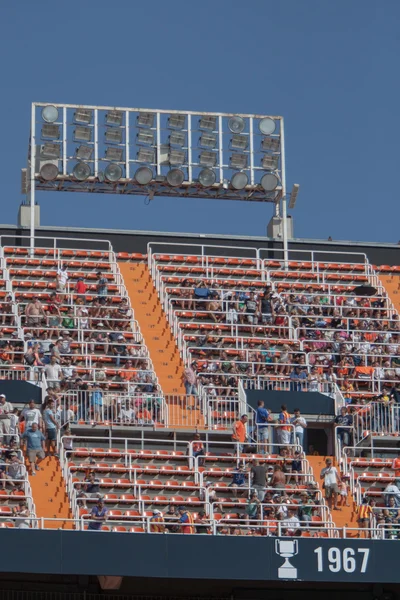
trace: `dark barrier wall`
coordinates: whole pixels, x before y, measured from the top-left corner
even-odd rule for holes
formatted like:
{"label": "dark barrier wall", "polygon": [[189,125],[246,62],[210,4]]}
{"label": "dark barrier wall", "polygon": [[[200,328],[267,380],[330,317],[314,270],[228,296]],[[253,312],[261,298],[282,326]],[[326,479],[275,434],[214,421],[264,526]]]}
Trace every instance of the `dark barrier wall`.
{"label": "dark barrier wall", "polygon": [[[168,245],[159,251],[171,252],[170,244],[176,243],[185,244],[264,248],[263,258],[275,259],[282,258],[282,252],[276,252],[283,247],[280,241],[262,237],[253,237],[247,238],[243,236],[233,237],[208,234],[175,234],[141,231],[127,231],[60,228],[52,228],[40,227],[37,231],[38,236],[69,238],[100,239],[109,240],[116,252],[120,251],[146,253],[148,242],[164,242]],[[321,261],[339,260],[343,262],[350,259],[345,254],[352,253],[365,253],[372,264],[383,265],[400,265],[400,248],[392,244],[382,245],[345,242],[328,242],[308,240],[294,240],[289,243],[289,249],[304,251],[292,255],[292,260],[310,260],[310,250],[317,252],[315,259]],[[29,230],[10,226],[2,226],[0,230],[0,235],[9,237],[2,242],[12,245],[20,245],[21,241],[16,236],[24,235],[28,237],[22,245],[28,245]],[[235,256],[235,250],[224,250],[221,254]],[[333,258],[330,252],[342,253],[343,257],[337,257]],[[82,249],[91,245],[80,243]],[[70,242],[69,247],[76,247],[76,243]],[[93,248],[98,249],[99,245],[93,242]],[[213,253],[218,255],[220,251],[216,248]],[[184,251],[176,248],[175,253]],[[352,261],[357,262],[356,257],[352,257]],[[192,252],[199,252],[194,248]]]}
{"label": "dark barrier wall", "polygon": [[289,412],[293,412],[293,409],[297,407],[305,414],[324,415],[335,415],[334,404],[334,400],[327,396],[318,392],[292,392],[260,390],[246,390],[247,403],[256,410],[258,400],[264,400],[265,406],[274,412],[281,412],[281,405],[286,404]]}
{"label": "dark barrier wall", "polygon": [[290,580],[332,582],[400,582],[400,571],[398,567],[398,541],[376,541],[351,539],[281,538],[218,536],[199,536],[164,534],[141,534],[94,532],[5,530],[0,530],[0,544],[4,550],[0,563],[0,571],[6,573],[33,573],[83,575],[113,575],[156,578],[248,581],[277,581]]}
{"label": "dark barrier wall", "polygon": [[42,399],[41,396],[41,388],[38,387],[26,381],[8,380],[0,380],[0,393],[6,395],[7,401],[14,403],[28,403],[32,398],[37,404],[41,404]]}

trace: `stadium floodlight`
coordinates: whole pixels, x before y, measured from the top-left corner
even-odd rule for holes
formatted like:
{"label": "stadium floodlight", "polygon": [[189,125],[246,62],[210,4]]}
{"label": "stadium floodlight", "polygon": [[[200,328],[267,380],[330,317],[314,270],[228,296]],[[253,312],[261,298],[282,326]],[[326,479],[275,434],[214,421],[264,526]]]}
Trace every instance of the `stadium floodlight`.
{"label": "stadium floodlight", "polygon": [[262,178],[260,183],[262,188],[267,192],[270,192],[276,189],[277,185],[278,185],[279,181],[276,175],[272,173],[266,173]]}
{"label": "stadium floodlight", "polygon": [[175,149],[171,149],[169,153],[169,162],[171,165],[180,166],[184,164],[185,162],[185,152],[180,150]]}
{"label": "stadium floodlight", "polygon": [[166,178],[168,184],[173,187],[177,187],[181,185],[183,183],[184,179],[184,173],[182,170],[178,169],[172,169],[167,173]]}
{"label": "stadium floodlight", "polygon": [[238,153],[233,153],[231,156],[230,160],[230,164],[231,168],[236,169],[245,169],[247,166],[247,155]]}
{"label": "stadium floodlight", "polygon": [[210,167],[214,167],[217,163],[217,155],[215,152],[209,151],[204,151],[200,153],[199,158],[199,163],[201,166]]}
{"label": "stadium floodlight", "polygon": [[186,140],[185,133],[177,131],[173,131],[170,135],[169,137],[169,141],[170,145],[180,146],[180,147],[184,146]]}
{"label": "stadium floodlight", "polygon": [[294,184],[291,192],[289,204],[289,209],[294,209],[296,202],[299,190],[299,184]]}
{"label": "stadium floodlight", "polygon": [[80,124],[90,124],[92,120],[93,116],[93,110],[89,109],[77,109],[74,114],[74,122]]}
{"label": "stadium floodlight", "polygon": [[58,117],[58,110],[55,106],[51,105],[46,105],[42,110],[42,118],[45,122],[49,123],[53,123],[57,121]]}
{"label": "stadium floodlight", "polygon": [[248,137],[244,135],[233,135],[231,141],[231,148],[245,150],[248,146]]}
{"label": "stadium floodlight", "polygon": [[137,154],[137,158],[139,162],[150,163],[154,163],[155,161],[155,153],[153,149],[149,148],[140,148],[138,153]]}
{"label": "stadium floodlight", "polygon": [[228,126],[229,130],[233,133],[239,134],[242,133],[245,127],[245,122],[243,118],[238,116],[234,116],[236,117],[231,117],[228,122]]}
{"label": "stadium floodlight", "polygon": [[41,132],[42,139],[59,139],[60,137],[60,126],[46,123],[44,123]]}
{"label": "stadium floodlight", "polygon": [[273,133],[274,133],[276,126],[276,122],[272,119],[270,117],[266,117],[262,119],[261,119],[258,124],[260,132],[265,135],[269,135]]}
{"label": "stadium floodlight", "polygon": [[107,127],[105,133],[105,142],[108,143],[113,143],[120,144],[122,141],[122,130],[123,129]]}
{"label": "stadium floodlight", "polygon": [[199,145],[200,147],[211,148],[215,148],[217,144],[217,135],[213,133],[206,133],[202,134],[199,140]]}
{"label": "stadium floodlight", "polygon": [[217,118],[214,116],[203,116],[199,121],[199,129],[212,131],[216,129]]}
{"label": "stadium floodlight", "polygon": [[153,178],[153,174],[152,170],[148,167],[140,167],[136,170],[134,178],[140,185],[147,185]]}
{"label": "stadium floodlight", "polygon": [[89,165],[83,162],[78,162],[73,169],[73,175],[75,179],[79,181],[83,181],[87,180],[91,173],[91,170]]}
{"label": "stadium floodlight", "polygon": [[237,172],[232,176],[231,181],[231,185],[234,189],[239,190],[241,190],[245,188],[248,183],[248,177],[246,173],[242,172]]}
{"label": "stadium floodlight", "polygon": [[168,128],[177,129],[183,129],[185,125],[185,121],[186,119],[185,115],[173,114],[168,118]]}
{"label": "stadium floodlight", "polygon": [[123,148],[107,147],[105,155],[105,159],[112,162],[121,162],[123,159]]}
{"label": "stadium floodlight", "polygon": [[81,160],[90,160],[92,156],[93,152],[93,147],[89,146],[81,145],[77,148],[76,153],[76,157]]}
{"label": "stadium floodlight", "polygon": [[154,121],[154,113],[152,113],[140,112],[137,118],[137,123],[138,127],[153,127]]}
{"label": "stadium floodlight", "polygon": [[81,126],[77,126],[74,131],[74,141],[82,141],[87,142],[91,141],[92,135],[92,128],[88,127]]}
{"label": "stadium floodlight", "polygon": [[137,143],[140,144],[145,144],[154,145],[154,134],[152,131],[144,130],[140,130],[138,134],[137,135]]}
{"label": "stadium floodlight", "polygon": [[40,172],[40,176],[43,180],[48,181],[52,181],[56,179],[59,173],[58,167],[53,163],[46,163],[41,166]]}
{"label": "stadium floodlight", "polygon": [[120,126],[122,125],[123,117],[123,113],[120,111],[116,110],[112,110],[105,114],[105,122],[107,125],[116,126]]}
{"label": "stadium floodlight", "polygon": [[41,156],[44,158],[56,159],[60,158],[60,144],[58,143],[45,143],[42,147],[41,152]]}
{"label": "stadium floodlight", "polygon": [[280,156],[267,154],[263,156],[261,163],[263,169],[272,171],[277,169],[278,167],[279,161],[279,157]]}
{"label": "stadium floodlight", "polygon": [[121,178],[123,173],[122,168],[119,164],[111,163],[105,168],[104,173],[105,180],[111,183],[115,183],[116,182]]}
{"label": "stadium floodlight", "polygon": [[216,176],[215,172],[211,169],[207,168],[205,168],[200,171],[198,178],[200,184],[204,187],[210,187],[214,184],[216,180]]}
{"label": "stadium floodlight", "polygon": [[261,149],[264,151],[279,151],[280,143],[279,138],[273,137],[264,137],[261,143]]}

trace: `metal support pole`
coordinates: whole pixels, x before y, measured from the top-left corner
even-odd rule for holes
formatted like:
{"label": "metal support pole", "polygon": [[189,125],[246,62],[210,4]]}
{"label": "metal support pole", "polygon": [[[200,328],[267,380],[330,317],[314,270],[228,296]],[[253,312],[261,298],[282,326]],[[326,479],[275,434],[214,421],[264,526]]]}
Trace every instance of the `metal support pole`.
{"label": "metal support pole", "polygon": [[285,148],[284,125],[284,120],[282,116],[280,125],[281,129],[281,162],[282,184],[282,232],[283,242],[284,262],[284,266],[286,270],[288,267],[288,241],[287,218],[287,209],[286,186],[285,156]]}
{"label": "metal support pole", "polygon": [[34,254],[35,240],[35,187],[36,151],[35,128],[35,122],[36,108],[35,104],[32,104],[31,113],[31,129],[30,152],[30,252],[32,256]]}

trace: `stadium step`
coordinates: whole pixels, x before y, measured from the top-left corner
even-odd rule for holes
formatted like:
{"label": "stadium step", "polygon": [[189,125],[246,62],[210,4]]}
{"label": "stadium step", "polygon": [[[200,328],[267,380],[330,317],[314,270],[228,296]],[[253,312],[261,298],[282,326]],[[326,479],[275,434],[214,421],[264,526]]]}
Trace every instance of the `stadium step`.
{"label": "stadium step", "polygon": [[400,312],[400,275],[384,275],[380,273],[379,277],[382,283],[385,288],[387,293],[396,309]]}
{"label": "stadium step", "polygon": [[152,361],[154,369],[169,406],[169,422],[171,426],[191,428],[195,427],[202,428],[204,424],[203,418],[198,410],[193,407],[182,406],[178,397],[185,394],[185,389],[182,382],[184,367],[171,330],[155,289],[147,265],[142,263],[119,262],[119,266],[134,312],[134,317],[138,322]]}
{"label": "stadium step", "polygon": [[65,522],[59,520],[55,521],[51,519],[72,519],[72,513],[69,501],[65,491],[65,486],[60,465],[58,459],[54,457],[47,457],[40,464],[41,470],[37,471],[35,477],[29,476],[33,499],[36,509],[36,517],[44,519],[46,527],[56,529],[61,528],[68,529],[72,529],[72,523]]}

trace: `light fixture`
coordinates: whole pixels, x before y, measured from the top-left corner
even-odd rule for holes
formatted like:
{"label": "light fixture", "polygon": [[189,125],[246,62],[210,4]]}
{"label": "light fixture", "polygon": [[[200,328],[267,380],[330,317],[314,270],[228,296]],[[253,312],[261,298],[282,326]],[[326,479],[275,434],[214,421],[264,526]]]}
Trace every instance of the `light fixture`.
{"label": "light fixture", "polygon": [[140,112],[137,118],[137,125],[140,127],[152,127],[154,123],[154,113],[152,113]]}
{"label": "light fixture", "polygon": [[137,135],[137,143],[140,144],[146,144],[153,145],[154,143],[154,134],[152,131],[144,130],[140,130],[138,134]]}
{"label": "light fixture", "polygon": [[238,116],[235,116],[230,118],[228,122],[228,126],[229,130],[233,133],[239,134],[242,133],[245,127],[245,122],[243,118]]}
{"label": "light fixture", "polygon": [[77,126],[74,131],[74,141],[85,141],[87,142],[91,141],[92,133],[92,129],[88,127],[81,126]]}
{"label": "light fixture", "polygon": [[138,154],[137,152],[137,157],[139,162],[154,163],[155,155],[155,153],[153,149],[149,148],[140,148]]}
{"label": "light fixture", "polygon": [[231,185],[234,189],[239,190],[241,190],[245,188],[248,182],[248,177],[246,173],[242,172],[237,172],[232,176],[231,181]]}
{"label": "light fixture", "polygon": [[213,133],[206,133],[202,134],[199,140],[199,146],[202,147],[211,148],[215,148],[217,144],[217,135]]}
{"label": "light fixture", "polygon": [[122,124],[123,118],[123,114],[121,111],[115,110],[111,110],[110,112],[106,113],[105,118],[105,123],[108,125],[117,126],[121,126]]}
{"label": "light fixture", "polygon": [[266,192],[270,192],[274,190],[277,186],[279,182],[277,176],[272,173],[267,173],[262,177],[261,182],[261,186]]}
{"label": "light fixture", "polygon": [[204,187],[210,187],[214,184],[216,180],[216,176],[215,172],[211,169],[207,168],[205,168],[200,171],[198,178],[200,184]]}
{"label": "light fixture", "polygon": [[41,132],[42,139],[59,139],[60,137],[60,127],[57,125],[50,124],[44,123]]}
{"label": "light fixture", "polygon": [[277,151],[279,150],[280,142],[279,138],[275,137],[264,137],[261,143],[261,149],[265,151],[271,150],[272,151]]}
{"label": "light fixture", "polygon": [[294,209],[296,202],[299,190],[299,184],[294,184],[292,190],[290,197],[289,205],[289,209]]}
{"label": "light fixture", "polygon": [[170,186],[174,187],[178,187],[179,186],[183,183],[184,179],[184,174],[182,170],[178,169],[171,169],[167,174],[166,176],[167,182]]}
{"label": "light fixture", "polygon": [[87,180],[91,173],[90,166],[87,164],[83,162],[79,162],[74,166],[73,171],[73,175],[75,179],[79,181],[83,181]]}
{"label": "light fixture", "polygon": [[123,129],[107,127],[105,133],[105,142],[108,143],[113,143],[120,144],[122,141],[122,130]]}
{"label": "light fixture", "polygon": [[209,130],[212,131],[216,129],[216,126],[217,118],[213,116],[203,116],[199,121],[199,129]]}
{"label": "light fixture", "polygon": [[175,131],[171,133],[169,137],[169,141],[170,145],[174,145],[182,147],[185,143],[186,138],[185,137],[185,133],[177,131]]}
{"label": "light fixture", "polygon": [[41,152],[41,156],[45,158],[58,159],[60,156],[60,144],[54,143],[45,143],[42,147]]}
{"label": "light fixture", "polygon": [[121,162],[123,159],[123,148],[107,147],[105,155],[105,159],[110,161],[113,162]]}
{"label": "light fixture", "polygon": [[262,166],[263,169],[270,170],[276,170],[278,167],[279,160],[279,156],[275,155],[265,154],[267,155],[264,155],[261,162]]}
{"label": "light fixture", "polygon": [[269,135],[275,132],[276,124],[274,120],[269,117],[264,117],[266,118],[261,119],[258,124],[260,132],[265,135]]}
{"label": "light fixture", "polygon": [[217,161],[217,156],[215,152],[209,151],[204,151],[200,153],[199,158],[199,162],[201,166],[209,167],[213,167],[216,165]]}
{"label": "light fixture", "polygon": [[141,185],[147,185],[153,178],[153,174],[152,170],[148,167],[139,167],[136,171],[134,176],[136,181]]}
{"label": "light fixture", "polygon": [[168,128],[182,129],[185,125],[185,119],[186,119],[185,115],[173,114],[168,119]]}
{"label": "light fixture", "polygon": [[233,153],[230,158],[230,164],[231,168],[236,169],[245,169],[247,166],[247,155],[238,153]]}
{"label": "light fixture", "polygon": [[80,159],[81,160],[90,160],[93,152],[93,147],[89,146],[81,145],[77,148],[76,153],[76,157]]}
{"label": "light fixture", "polygon": [[107,181],[113,183],[117,182],[122,176],[122,169],[120,165],[113,163],[111,163],[105,168],[104,172],[104,176]]}
{"label": "light fixture", "polygon": [[43,108],[41,113],[42,115],[43,120],[48,123],[53,123],[57,121],[58,117],[58,110],[55,106],[51,105],[48,105]]}
{"label": "light fixture", "polygon": [[56,179],[59,173],[58,167],[55,164],[51,163],[46,163],[41,166],[40,173],[41,178],[45,180],[46,181],[51,181]]}
{"label": "light fixture", "polygon": [[245,150],[248,146],[248,137],[244,135],[233,135],[231,141],[231,148]]}
{"label": "light fixture", "polygon": [[180,166],[184,164],[185,162],[185,152],[180,150],[175,149],[171,149],[169,153],[169,163],[172,165]]}
{"label": "light fixture", "polygon": [[92,120],[93,115],[93,111],[89,109],[77,109],[74,114],[74,122],[77,123],[86,124],[90,124]]}

